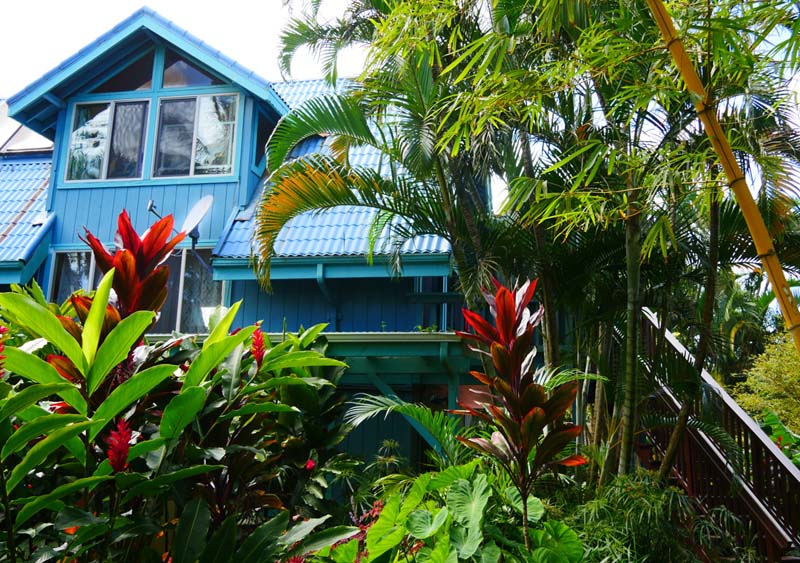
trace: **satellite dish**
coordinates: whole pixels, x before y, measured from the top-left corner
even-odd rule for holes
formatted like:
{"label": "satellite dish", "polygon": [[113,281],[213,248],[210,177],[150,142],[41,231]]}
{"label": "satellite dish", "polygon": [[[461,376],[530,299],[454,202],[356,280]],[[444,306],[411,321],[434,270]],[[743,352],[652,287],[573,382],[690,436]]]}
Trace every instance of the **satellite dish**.
{"label": "satellite dish", "polygon": [[180,231],[185,233],[189,233],[198,226],[201,221],[210,209],[213,202],[213,195],[206,195],[197,202],[188,213]]}

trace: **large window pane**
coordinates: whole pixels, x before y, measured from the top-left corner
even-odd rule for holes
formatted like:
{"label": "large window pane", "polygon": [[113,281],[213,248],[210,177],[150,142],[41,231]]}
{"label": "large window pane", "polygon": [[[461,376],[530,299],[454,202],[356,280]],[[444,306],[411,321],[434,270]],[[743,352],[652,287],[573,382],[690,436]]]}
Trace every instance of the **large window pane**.
{"label": "large window pane", "polygon": [[231,96],[215,96],[199,98],[198,121],[195,155],[195,174],[230,174],[232,170],[237,97]]}
{"label": "large window pane", "polygon": [[129,103],[117,103],[115,107],[107,178],[140,178],[143,158],[144,133],[148,106],[147,102],[133,102]]}
{"label": "large window pane", "polygon": [[94,92],[100,93],[146,90],[150,89],[152,85],[153,61],[153,53],[144,56],[113,76],[95,89]]}
{"label": "large window pane", "polygon": [[155,176],[182,176],[189,175],[191,170],[193,136],[196,99],[165,100],[161,101],[158,136],[158,144],[156,152]]}
{"label": "large window pane", "polygon": [[167,298],[165,303],[160,312],[158,320],[151,330],[152,333],[159,334],[171,334],[176,328],[176,324],[178,303],[180,299],[179,288],[181,272],[182,251],[175,251],[165,263],[169,268],[169,274],[167,288]]}
{"label": "large window pane", "polygon": [[70,139],[67,180],[99,179],[103,178],[110,109],[110,103],[101,103],[99,104],[84,104],[76,106],[72,133]]}
{"label": "large window pane", "polygon": [[90,279],[91,257],[89,252],[68,252],[56,254],[53,281],[53,288],[51,292],[52,300],[57,303],[62,303],[74,292],[80,289],[90,290]]}
{"label": "large window pane", "polygon": [[187,251],[181,317],[181,331],[186,332],[193,332],[204,333],[208,332],[209,319],[215,308],[221,304],[221,282],[215,282],[212,277],[212,272],[206,267],[210,265],[211,255],[211,249],[197,250],[197,254],[191,251]]}

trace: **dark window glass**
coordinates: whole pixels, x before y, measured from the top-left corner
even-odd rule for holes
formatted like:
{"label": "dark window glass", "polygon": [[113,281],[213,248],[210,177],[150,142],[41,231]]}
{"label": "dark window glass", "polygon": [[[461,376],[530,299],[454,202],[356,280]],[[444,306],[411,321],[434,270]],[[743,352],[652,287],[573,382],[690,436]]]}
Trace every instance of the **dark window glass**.
{"label": "dark window glass", "polygon": [[255,162],[258,164],[265,155],[265,150],[266,144],[273,130],[273,122],[263,115],[259,113],[257,123],[257,129],[255,153]]}
{"label": "dark window glass", "polygon": [[221,282],[215,282],[210,269],[211,249],[204,249],[195,251],[187,250],[181,314],[181,331],[193,333],[207,333],[209,329],[209,320],[215,308],[221,304]]}
{"label": "dark window glass", "polygon": [[153,53],[149,53],[136,61],[94,89],[94,93],[101,93],[144,90],[149,90],[152,85],[153,61]]}
{"label": "dark window glass", "polygon": [[198,68],[194,65],[188,62],[175,52],[167,50],[165,58],[163,80],[163,87],[168,88],[174,87],[197,86],[206,86],[224,84],[221,80]]}
{"label": "dark window glass", "polygon": [[158,145],[156,151],[155,176],[182,176],[189,175],[191,170],[196,98],[186,99],[164,100],[161,103],[158,134]]}
{"label": "dark window glass", "polygon": [[177,307],[180,297],[179,292],[181,269],[182,255],[182,251],[174,251],[165,263],[169,268],[169,274],[167,286],[167,298],[159,314],[159,317],[156,323],[150,330],[151,333],[160,334],[170,334],[176,329]]}
{"label": "dark window glass", "polygon": [[91,289],[89,277],[90,273],[91,259],[89,252],[67,252],[56,254],[55,267],[53,282],[54,284],[51,293],[53,301],[59,304],[63,303],[72,293],[80,289],[87,290]]}
{"label": "dark window glass", "polygon": [[110,150],[110,157],[107,174],[107,178],[137,178],[141,176],[141,171],[143,158],[144,136],[148,102],[133,102],[129,103],[116,103]]}

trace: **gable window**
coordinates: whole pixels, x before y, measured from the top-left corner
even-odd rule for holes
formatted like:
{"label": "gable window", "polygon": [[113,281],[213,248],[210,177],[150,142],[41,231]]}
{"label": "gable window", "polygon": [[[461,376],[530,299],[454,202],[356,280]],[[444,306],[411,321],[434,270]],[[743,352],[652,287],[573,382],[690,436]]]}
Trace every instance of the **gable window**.
{"label": "gable window", "polygon": [[223,83],[220,79],[204,71],[187,61],[178,54],[168,49],[165,56],[163,76],[162,81],[165,88],[183,87],[192,86],[206,86],[219,85]]}
{"label": "gable window", "polygon": [[141,178],[142,170],[145,124],[147,120],[148,101],[76,104],[68,152],[67,180],[85,180]]}
{"label": "gable window", "polygon": [[231,174],[233,169],[235,126],[238,101],[238,96],[233,94],[164,99],[160,101],[158,130],[153,176],[158,177]]}

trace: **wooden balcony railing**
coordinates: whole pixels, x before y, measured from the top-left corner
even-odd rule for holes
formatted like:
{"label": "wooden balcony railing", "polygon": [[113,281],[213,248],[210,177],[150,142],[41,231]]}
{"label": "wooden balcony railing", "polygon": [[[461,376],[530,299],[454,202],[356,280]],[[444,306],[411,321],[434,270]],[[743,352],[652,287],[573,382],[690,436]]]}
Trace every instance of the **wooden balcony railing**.
{"label": "wooden balcony railing", "polygon": [[[689,429],[684,437],[673,470],[675,476],[691,496],[707,508],[723,505],[752,525],[755,531],[758,550],[764,561],[800,561],[785,555],[791,550],[800,548],[800,471],[778,448],[753,420],[704,369],[701,375],[701,394],[693,405],[694,414],[703,414],[703,420],[711,419],[734,439],[739,449],[738,463],[723,447],[701,431]],[[663,374],[666,369],[694,370],[692,356],[673,334],[661,328],[655,315],[647,310],[643,310],[643,361],[645,374],[660,392],[655,395],[648,407],[669,414],[676,414],[680,408],[680,400],[666,384]],[[656,448],[665,451],[671,429],[657,429],[650,434]]]}

